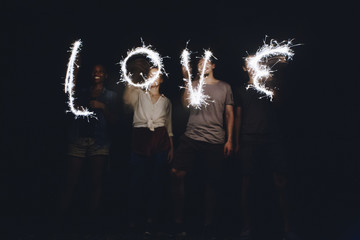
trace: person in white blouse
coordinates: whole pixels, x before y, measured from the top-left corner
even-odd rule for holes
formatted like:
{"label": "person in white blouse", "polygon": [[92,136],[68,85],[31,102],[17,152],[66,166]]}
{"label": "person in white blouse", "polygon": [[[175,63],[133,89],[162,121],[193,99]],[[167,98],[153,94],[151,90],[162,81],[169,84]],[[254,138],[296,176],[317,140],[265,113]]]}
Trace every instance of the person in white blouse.
{"label": "person in white blouse", "polygon": [[[161,75],[150,87],[148,91],[128,85],[124,93],[124,102],[132,107],[134,111],[133,119],[132,142],[132,150],[130,162],[131,175],[130,179],[129,198],[129,228],[135,228],[137,220],[144,215],[140,212],[142,207],[145,203],[146,215],[145,237],[150,237],[156,230],[155,224],[158,217],[159,208],[164,198],[164,188],[168,171],[168,164],[173,158],[172,105],[169,99],[159,92],[160,84],[164,81]],[[149,70],[150,76],[158,71],[157,67]]]}

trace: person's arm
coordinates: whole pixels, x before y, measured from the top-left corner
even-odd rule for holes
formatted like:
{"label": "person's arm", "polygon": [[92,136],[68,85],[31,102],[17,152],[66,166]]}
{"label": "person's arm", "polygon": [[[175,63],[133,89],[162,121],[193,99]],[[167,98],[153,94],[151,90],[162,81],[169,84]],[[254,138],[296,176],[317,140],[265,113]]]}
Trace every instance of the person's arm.
{"label": "person's arm", "polygon": [[100,101],[96,100],[94,100],[90,101],[90,106],[95,109],[101,109],[103,112],[105,118],[109,123],[114,124],[116,121],[116,116],[113,105],[114,105],[117,100],[117,94],[115,93],[114,92],[112,96],[111,94],[110,104],[106,104]]}
{"label": "person's arm", "polygon": [[123,100],[125,104],[130,105],[134,107],[138,100],[139,96],[139,95],[142,90],[136,87],[129,85],[127,85],[123,95]]}
{"label": "person's arm", "polygon": [[226,105],[225,114],[226,125],[227,135],[227,140],[224,146],[224,155],[228,157],[231,153],[233,148],[232,145],[233,130],[234,122],[234,118],[233,105]]}
{"label": "person's arm", "polygon": [[185,88],[182,95],[182,103],[184,107],[188,107],[189,103],[189,96],[190,94],[187,88]]}
{"label": "person's arm", "polygon": [[111,101],[107,106],[106,104],[104,110],[104,115],[107,121],[111,123],[109,124],[116,124],[119,117],[119,111],[118,94],[114,92],[112,97],[110,98],[112,99]]}
{"label": "person's arm", "polygon": [[170,149],[168,155],[168,163],[171,163],[173,159],[174,155],[174,151],[173,140],[173,136],[169,136],[170,144]]}
{"label": "person's arm", "polygon": [[174,153],[173,139],[172,124],[172,105],[170,101],[169,102],[167,112],[166,122],[166,126],[165,124],[169,136],[170,144],[170,149],[168,155],[168,162],[170,163],[172,161]]}
{"label": "person's arm", "polygon": [[[190,95],[188,88],[188,86],[186,86],[190,83],[188,82],[187,82],[184,88],[184,90],[182,94],[182,103],[184,107],[188,107],[189,105],[189,93]],[[189,73],[187,72],[185,67],[183,65],[182,67],[182,72],[184,79],[187,79],[187,81],[189,77]],[[190,70],[190,75],[191,73],[191,68]]]}
{"label": "person's arm", "polygon": [[240,147],[239,140],[240,132],[241,120],[241,116],[242,110],[240,106],[239,105],[236,109],[235,124],[235,153],[238,153],[239,151],[239,145]]}

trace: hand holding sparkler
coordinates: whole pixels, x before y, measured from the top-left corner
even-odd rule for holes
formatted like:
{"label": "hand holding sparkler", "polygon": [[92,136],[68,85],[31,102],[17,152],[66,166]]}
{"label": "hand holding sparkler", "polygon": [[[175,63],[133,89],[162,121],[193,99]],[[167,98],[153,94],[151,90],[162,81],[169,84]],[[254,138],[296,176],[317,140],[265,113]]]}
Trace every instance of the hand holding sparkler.
{"label": "hand holding sparkler", "polygon": [[187,105],[187,107],[192,106],[197,109],[201,109],[202,104],[203,105],[207,105],[208,104],[207,100],[210,98],[206,94],[205,96],[203,92],[204,78],[206,66],[205,62],[209,61],[209,60],[212,55],[212,51],[206,50],[204,56],[203,55],[204,62],[197,87],[194,88],[193,84],[192,79],[191,69],[189,65],[190,57],[190,52],[186,49],[184,49],[181,55],[181,57],[182,71],[184,76],[185,86],[186,92],[185,90],[184,98],[186,99]]}
{"label": "hand holding sparkler", "polygon": [[[164,70],[163,65],[162,59],[159,54],[159,53],[155,51],[150,48],[152,46],[147,46],[143,45],[142,47],[138,47],[129,51],[128,50],[128,54],[126,58],[120,62],[121,68],[121,81],[128,83],[129,85],[147,90],[154,84],[161,74],[166,74]],[[127,63],[129,59],[136,55],[145,55],[150,61],[153,65],[153,67],[154,67],[158,69],[155,74],[151,75],[149,78],[145,78],[143,74],[141,73],[142,78],[143,76],[144,82],[142,83],[134,83],[134,82],[131,77],[131,73],[128,73],[127,68]]]}
{"label": "hand holding sparkler", "polygon": [[192,70],[189,66],[188,70],[185,66],[182,66],[182,69],[183,79],[187,79],[191,78]]}
{"label": "hand holding sparkler", "polygon": [[94,109],[105,109],[105,104],[99,101],[95,100],[91,100],[90,103],[90,107]]}
{"label": "hand holding sparkler", "polygon": [[[184,79],[188,79],[191,78],[191,69],[189,68],[190,71],[188,72],[185,66],[182,66],[182,71],[183,79],[185,83],[184,91],[182,97],[182,102],[183,106],[189,106],[189,101],[188,101],[190,93],[189,92],[188,88],[188,84],[187,80]],[[189,74],[190,72],[190,76]]]}

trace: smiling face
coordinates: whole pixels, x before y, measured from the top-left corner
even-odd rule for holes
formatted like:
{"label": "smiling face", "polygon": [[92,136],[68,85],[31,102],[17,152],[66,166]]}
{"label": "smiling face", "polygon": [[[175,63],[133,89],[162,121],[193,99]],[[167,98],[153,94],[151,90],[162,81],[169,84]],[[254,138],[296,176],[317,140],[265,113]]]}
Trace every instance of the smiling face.
{"label": "smiling face", "polygon": [[92,73],[92,76],[95,83],[101,83],[105,81],[103,80],[105,80],[107,76],[104,66],[100,65],[95,65]]}

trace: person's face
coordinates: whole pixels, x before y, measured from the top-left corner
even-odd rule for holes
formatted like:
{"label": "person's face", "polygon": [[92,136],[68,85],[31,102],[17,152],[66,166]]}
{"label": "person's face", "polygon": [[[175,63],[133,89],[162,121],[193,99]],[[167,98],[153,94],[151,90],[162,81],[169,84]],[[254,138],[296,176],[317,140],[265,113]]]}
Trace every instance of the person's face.
{"label": "person's face", "polygon": [[248,61],[251,60],[249,59],[253,57],[253,55],[250,55],[246,57],[244,63],[243,67],[242,65],[243,71],[248,72],[250,71],[250,69],[248,65]]}
{"label": "person's face", "polygon": [[96,65],[93,70],[92,77],[93,75],[93,79],[95,83],[99,83],[104,81],[106,77],[106,73],[104,67],[101,65]]}
{"label": "person's face", "polygon": [[252,71],[248,65],[248,61],[250,57],[252,57],[252,55],[245,58],[245,62],[243,66],[242,67],[243,70],[246,74],[249,79],[250,80],[251,80],[253,73],[253,69]]}
{"label": "person's face", "polygon": [[242,66],[242,68],[244,72],[248,72],[248,70],[246,66]]}
{"label": "person's face", "polygon": [[211,61],[206,61],[206,63],[204,59],[200,59],[199,63],[198,64],[198,72],[201,74],[205,63],[205,74],[210,74],[208,73],[212,72],[215,67],[215,64],[211,63]]}
{"label": "person's face", "polygon": [[[159,86],[163,81],[163,80],[161,76],[161,74],[160,74],[153,84],[152,83],[151,87]],[[149,72],[149,78],[153,78],[151,77],[155,76],[158,71],[158,69],[156,68],[152,68]]]}

